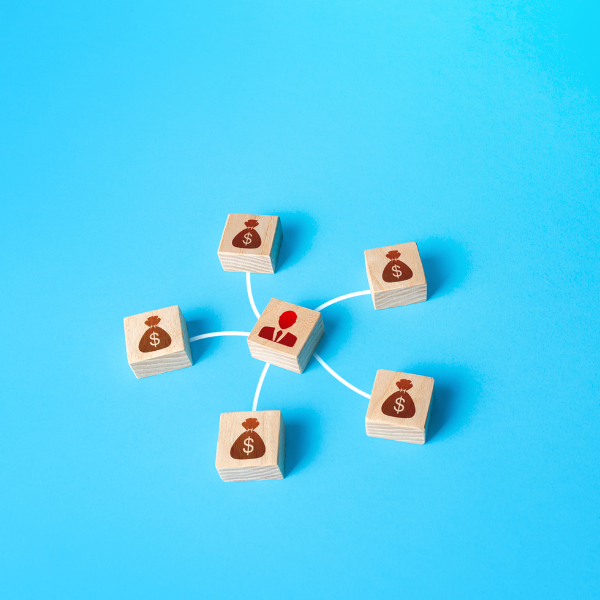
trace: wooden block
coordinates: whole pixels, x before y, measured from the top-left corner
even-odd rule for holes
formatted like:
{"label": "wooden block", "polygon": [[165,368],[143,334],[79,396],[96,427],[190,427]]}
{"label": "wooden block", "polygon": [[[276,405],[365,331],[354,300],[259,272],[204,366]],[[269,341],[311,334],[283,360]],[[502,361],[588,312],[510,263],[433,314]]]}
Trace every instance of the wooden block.
{"label": "wooden block", "polygon": [[125,336],[128,362],[137,378],[142,378],[157,374],[192,366],[192,358],[186,322],[178,306],[173,306],[124,318]]}
{"label": "wooden block", "polygon": [[274,273],[283,237],[280,219],[276,216],[229,214],[220,243],[218,253],[224,271],[266,273]]}
{"label": "wooden block", "polygon": [[376,310],[425,301],[427,297],[427,284],[420,256],[416,243],[412,242],[368,250],[365,251],[366,270],[374,306]]}
{"label": "wooden block", "polygon": [[216,467],[223,481],[238,481],[284,479],[285,443],[285,424],[279,410],[264,411],[223,413],[220,417],[219,434],[217,448]]}
{"label": "wooden block", "polygon": [[427,430],[433,397],[434,379],[430,377],[378,369],[365,420],[367,436],[377,437],[420,444],[425,444]]}
{"label": "wooden block", "polygon": [[314,351],[324,332],[323,318],[319,312],[272,298],[247,338],[251,355],[257,359],[297,373],[302,373]]}

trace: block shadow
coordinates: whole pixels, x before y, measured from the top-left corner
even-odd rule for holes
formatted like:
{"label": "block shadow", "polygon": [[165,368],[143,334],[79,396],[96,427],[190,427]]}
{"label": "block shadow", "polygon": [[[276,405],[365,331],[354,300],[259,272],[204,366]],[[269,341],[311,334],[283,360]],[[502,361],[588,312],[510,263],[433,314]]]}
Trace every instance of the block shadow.
{"label": "block shadow", "polygon": [[276,272],[282,271],[297,264],[305,255],[312,245],[313,239],[316,233],[317,227],[316,221],[309,214],[298,212],[285,212],[277,214],[281,220],[283,235],[283,240],[277,264]]}
{"label": "block shadow", "polygon": [[[336,310],[336,315],[323,315],[325,331],[315,351],[326,360],[325,356],[332,356],[336,354],[340,346],[340,338],[345,330],[347,332],[351,330],[351,317],[347,310]],[[306,366],[305,373],[313,370],[322,368],[313,355]]]}
{"label": "block shadow", "polygon": [[470,265],[467,252],[458,242],[450,239],[431,238],[419,243],[419,249],[427,282],[428,292],[428,300],[441,297],[457,289],[462,283],[468,274]]}
{"label": "block shadow", "polygon": [[[189,320],[187,320],[188,334],[190,338],[206,333],[219,331],[222,330],[220,318],[215,313],[205,309],[202,309],[197,311],[193,311]],[[192,354],[192,363],[194,366],[201,356],[208,357],[213,352],[219,338],[208,338],[190,343]]]}
{"label": "block shadow", "polygon": [[472,419],[475,408],[481,396],[481,385],[471,370],[464,366],[456,365],[445,365],[421,363],[402,368],[406,372],[435,378],[434,391],[434,398],[427,436],[427,443],[441,441],[455,434]]}
{"label": "block shadow", "polygon": [[313,462],[318,452],[320,431],[320,415],[316,412],[307,408],[297,408],[284,411],[283,416],[286,426],[286,446],[285,477],[298,473]]}

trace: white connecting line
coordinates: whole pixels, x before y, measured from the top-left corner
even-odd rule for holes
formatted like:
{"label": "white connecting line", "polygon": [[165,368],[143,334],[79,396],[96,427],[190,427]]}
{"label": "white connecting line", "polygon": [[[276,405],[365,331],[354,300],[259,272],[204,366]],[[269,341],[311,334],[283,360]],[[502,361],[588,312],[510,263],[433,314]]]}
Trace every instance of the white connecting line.
{"label": "white connecting line", "polygon": [[260,317],[260,314],[257,309],[254,301],[252,293],[250,276],[250,272],[246,272],[246,283],[249,300],[254,313],[257,319],[261,318]]}
{"label": "white connecting line", "polygon": [[319,311],[333,304],[349,298],[370,294],[370,290],[366,290],[364,291],[356,292],[337,297],[321,305],[313,310]]}
{"label": "white connecting line", "polygon": [[[330,374],[344,385],[356,393],[370,399],[370,395],[357,388],[348,382],[339,375],[315,352],[314,357]],[[370,294],[370,290],[366,290],[343,295],[335,298],[319,306],[314,310],[319,311],[335,303],[354,297]],[[253,310],[257,318],[260,318],[260,314],[257,309],[253,298],[251,286],[251,277],[250,272],[246,272],[246,278],[247,290],[250,303]],[[258,400],[262,386],[269,364],[270,363],[266,363],[259,380],[254,399],[253,407],[252,411],[257,411],[257,406]]]}
{"label": "white connecting line", "polygon": [[[330,374],[344,385],[356,393],[370,399],[370,395],[357,388],[348,382],[339,375],[315,352],[314,357]],[[207,338],[222,336],[237,336],[248,337],[250,332],[224,331],[204,334],[192,337],[189,341],[191,342]],[[343,295],[335,298],[319,306],[314,310],[319,311],[331,305],[346,299],[359,296],[370,294],[370,290],[366,290]],[[252,411],[256,411],[261,389],[270,363],[265,363],[264,367],[257,386],[252,407]],[[251,286],[251,277],[250,272],[246,272],[246,284],[249,301],[256,318],[261,318],[254,301]]]}
{"label": "white connecting line", "polygon": [[[314,357],[330,374],[344,385],[353,391],[369,399],[372,397],[370,395],[357,388],[348,382],[335,372],[320,356],[320,355],[315,352]],[[349,298],[370,294],[370,290],[366,290],[364,291],[356,292],[340,296],[329,301],[319,306],[314,310],[319,311],[333,304]]]}
{"label": "white connecting line", "polygon": [[257,409],[258,400],[264,379],[266,375],[268,369],[271,364],[266,362],[262,372],[258,383],[253,402],[252,411],[256,411]]}
{"label": "white connecting line", "polygon": [[250,332],[226,331],[222,331],[220,332],[214,332],[200,335],[189,338],[189,341],[192,342],[207,338],[225,336],[237,336],[248,337]]}
{"label": "white connecting line", "polygon": [[353,391],[369,399],[371,398],[371,396],[357,388],[348,382],[339,375],[325,363],[321,357],[315,352],[313,355],[315,358],[330,374],[344,385]]}
{"label": "white connecting line", "polygon": [[[249,332],[227,331],[222,331],[198,335],[191,338],[188,340],[191,342],[213,337],[228,336],[238,336],[247,337],[251,334]],[[255,394],[253,404],[252,411],[256,411],[258,400],[264,379],[266,375],[270,363],[266,363],[261,374]],[[250,303],[257,320],[260,316],[260,314],[257,309],[253,298],[250,277],[250,273],[246,272],[246,278],[247,290]]]}

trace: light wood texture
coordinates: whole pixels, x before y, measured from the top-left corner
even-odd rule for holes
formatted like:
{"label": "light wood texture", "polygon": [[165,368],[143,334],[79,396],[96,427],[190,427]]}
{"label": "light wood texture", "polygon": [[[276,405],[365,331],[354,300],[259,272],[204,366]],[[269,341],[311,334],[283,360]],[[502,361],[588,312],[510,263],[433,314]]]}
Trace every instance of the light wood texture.
{"label": "light wood texture", "polygon": [[[272,298],[247,338],[251,355],[257,359],[297,373],[303,372],[316,348],[324,332],[323,318],[319,312]],[[294,324],[288,327],[282,327],[280,316],[289,311],[295,313],[297,318]],[[286,341],[286,336],[296,336],[296,341],[291,348],[279,342]],[[269,340],[264,337],[267,332],[271,333]]]}
{"label": "light wood texture", "polygon": [[[264,273],[275,273],[280,249],[283,237],[281,223],[278,216],[229,214],[227,219],[218,250],[218,255],[224,271]],[[257,221],[258,225],[252,228],[260,238],[260,246],[256,248],[240,247],[234,246],[234,239],[242,232],[248,229],[246,221]],[[247,240],[251,240],[253,235],[252,231]]]}
{"label": "light wood texture", "polygon": [[[227,413],[221,413],[217,448],[216,467],[223,481],[243,481],[256,480],[283,479],[285,474],[285,424],[279,410],[272,411],[255,411]],[[265,452],[260,458],[246,458],[240,459],[231,457],[232,448],[240,436],[247,435],[248,430],[243,424],[248,423],[247,419],[256,419],[258,426],[252,430],[252,435],[247,445],[241,444],[241,456],[255,449],[263,441]],[[259,435],[259,439],[254,434]]]}
{"label": "light wood texture", "polygon": [[[178,305],[169,307],[124,318],[125,337],[128,362],[137,378],[142,378],[187,367],[192,366],[192,358],[186,322]],[[161,320],[156,324],[157,332],[153,339],[145,346],[152,351],[142,352],[140,348],[141,339],[145,336],[152,335],[153,328],[144,323],[151,317],[157,317]],[[157,339],[159,347],[164,334],[159,330],[166,332],[171,339],[171,343],[166,347],[152,350],[152,345]]]}
{"label": "light wood texture", "polygon": [[[366,431],[368,436],[420,444],[425,444],[434,390],[434,379],[430,377],[378,369],[365,419]],[[410,418],[402,418],[403,411],[410,410],[409,403],[405,396],[403,402],[391,403],[398,409],[390,411],[397,416],[391,416],[382,412],[383,405],[392,395],[397,394],[400,390],[396,383],[406,379],[413,385],[406,392],[414,404],[414,415]]]}
{"label": "light wood texture", "polygon": [[[377,310],[421,302],[427,300],[427,284],[418,248],[416,243],[410,242],[365,251],[366,269],[374,307]],[[397,260],[409,267],[412,272],[412,278],[400,281],[384,281],[383,272],[391,261],[386,255],[392,251],[397,251],[401,254]],[[399,273],[403,270],[399,266],[395,273]]]}

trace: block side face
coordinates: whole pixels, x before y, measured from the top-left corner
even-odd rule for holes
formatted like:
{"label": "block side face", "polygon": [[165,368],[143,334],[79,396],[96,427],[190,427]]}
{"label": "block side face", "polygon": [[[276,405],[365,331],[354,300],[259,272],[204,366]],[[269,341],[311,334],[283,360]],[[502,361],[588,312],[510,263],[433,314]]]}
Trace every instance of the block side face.
{"label": "block side face", "polygon": [[[397,290],[418,286],[427,285],[418,248],[415,242],[399,244],[364,251],[369,284],[372,294],[382,291]],[[398,256],[392,259],[387,255],[391,252],[395,252]]]}
{"label": "block side face", "polygon": [[427,433],[434,401],[435,397],[435,390],[433,390],[432,393],[431,398],[428,409],[424,430],[424,434],[423,443],[425,443],[427,437]]}
{"label": "block side face", "polygon": [[309,339],[305,345],[298,359],[298,365],[301,373],[303,372],[315,351],[325,331],[322,316],[317,323]]}
{"label": "block side face", "polygon": [[192,366],[192,361],[184,351],[178,353],[172,354],[158,359],[154,359],[131,364],[130,366],[138,379],[185,368]]}
{"label": "block side face", "polygon": [[367,277],[370,291],[371,291],[371,296],[374,302],[375,294],[371,271],[369,267],[369,253],[373,252],[372,250],[368,250],[364,252],[365,260],[365,264]]}
{"label": "block side face", "polygon": [[[249,345],[252,343],[257,344],[279,355],[292,357],[298,359],[303,349],[321,318],[321,314],[315,311],[273,298],[269,303],[254,326],[248,338]],[[296,314],[296,321],[290,327],[282,327],[281,316],[288,311]]]}
{"label": "block side face", "polygon": [[[258,467],[260,468],[277,467],[281,416],[280,411],[245,411],[247,412],[221,413],[217,448],[216,467],[219,472],[230,469],[234,472],[243,472],[247,469]],[[257,420],[258,425],[253,427]]]}
{"label": "block side face", "polygon": [[[218,253],[220,257],[253,256],[263,256],[269,259],[273,248],[279,218],[275,216],[242,214],[229,214],[219,245]],[[251,221],[257,224],[250,227],[245,223]]]}
{"label": "block side face", "polygon": [[285,423],[282,416],[280,418],[280,436],[279,441],[278,464],[279,469],[282,478],[285,478],[285,466],[286,444],[286,428]]}
{"label": "block side face", "polygon": [[412,439],[400,438],[393,436],[388,435],[379,433],[375,433],[367,431],[366,433],[368,437],[371,437],[395,441],[423,445],[426,441],[423,439]]}
{"label": "block side face", "polygon": [[243,255],[232,255],[219,253],[218,255],[222,267],[225,271],[234,272],[271,273],[274,272],[272,264],[269,256]]}
{"label": "block side face", "polygon": [[270,364],[299,374],[302,372],[297,358],[273,352],[260,345],[249,342],[250,353],[253,358]]}
{"label": "block side face", "polygon": [[270,257],[271,261],[272,272],[275,273],[276,271],[277,263],[283,239],[283,235],[281,221],[277,216],[277,224],[274,242]]}
{"label": "block side face", "polygon": [[218,472],[222,480],[226,482],[276,480],[284,478],[277,466],[265,468],[257,467],[250,467],[241,471],[233,469],[218,469]]}
{"label": "block side face", "polygon": [[[375,380],[365,420],[367,428],[371,427],[380,428],[393,428],[404,430],[424,432],[428,416],[434,385],[433,378],[406,373],[383,370],[379,370]],[[401,383],[400,388],[396,383]],[[405,383],[410,382],[410,386]]]}
{"label": "block side face", "polygon": [[372,297],[375,309],[379,310],[423,302],[427,300],[427,289],[425,285],[422,285],[393,291],[381,291],[372,293]]}
{"label": "block side face", "polygon": [[190,363],[192,363],[192,357],[191,348],[189,340],[189,336],[188,332],[187,323],[180,308],[178,307],[183,339],[184,345],[184,350],[189,359]]}
{"label": "block side face", "polygon": [[[185,351],[184,332],[182,326],[179,307],[176,305],[148,312],[124,318],[124,326],[128,361],[130,365]],[[146,325],[146,321],[152,317],[160,319],[155,326]],[[142,351],[140,346],[148,351]],[[165,342],[170,341],[165,347]],[[153,351],[153,347],[158,348]]]}

